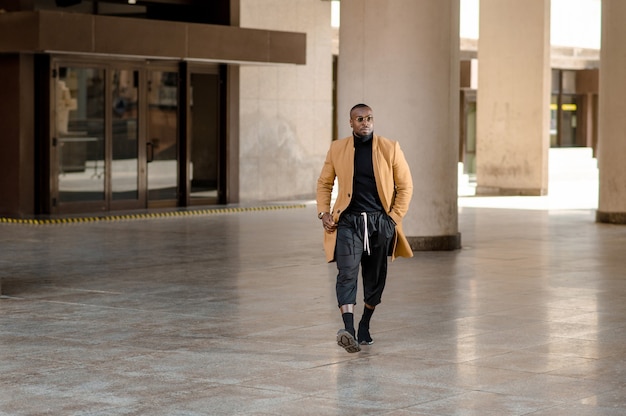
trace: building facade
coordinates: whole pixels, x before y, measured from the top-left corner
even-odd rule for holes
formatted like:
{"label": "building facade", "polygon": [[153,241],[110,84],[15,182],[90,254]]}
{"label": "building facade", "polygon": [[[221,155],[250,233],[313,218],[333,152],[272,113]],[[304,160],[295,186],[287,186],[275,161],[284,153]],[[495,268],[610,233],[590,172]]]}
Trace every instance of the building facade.
{"label": "building facade", "polygon": [[[310,194],[314,176],[312,167],[323,156],[307,154],[316,148],[297,118],[302,117],[305,124],[329,125],[331,101],[331,56],[322,56],[321,44],[330,42],[330,34],[320,33],[319,22],[330,20],[328,4],[298,0],[281,9],[290,19],[276,19],[268,1],[100,1],[4,0],[0,2],[0,70],[9,83],[1,92],[0,119],[4,125],[0,215],[19,217],[35,215],[85,213],[231,203],[249,200],[270,200]],[[294,187],[293,177],[276,175],[310,163],[308,178]],[[316,136],[320,150],[330,138],[330,128],[326,134]],[[312,114],[323,114],[315,123]],[[300,111],[305,102],[309,109]]]}

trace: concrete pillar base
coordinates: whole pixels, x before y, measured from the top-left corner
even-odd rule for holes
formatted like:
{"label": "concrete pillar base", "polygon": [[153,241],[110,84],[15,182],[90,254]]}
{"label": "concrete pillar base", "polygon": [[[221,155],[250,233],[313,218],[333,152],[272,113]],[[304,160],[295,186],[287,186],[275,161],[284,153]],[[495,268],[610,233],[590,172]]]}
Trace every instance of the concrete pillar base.
{"label": "concrete pillar base", "polygon": [[485,196],[543,196],[548,194],[548,190],[544,188],[504,188],[496,187],[480,186],[476,186],[476,195]]}
{"label": "concrete pillar base", "polygon": [[596,213],[596,222],[600,223],[619,224],[626,224],[626,212],[603,212],[598,210]]}
{"label": "concrete pillar base", "polygon": [[437,236],[427,237],[406,237],[413,251],[447,251],[456,250],[461,248],[461,233],[457,233],[456,235]]}

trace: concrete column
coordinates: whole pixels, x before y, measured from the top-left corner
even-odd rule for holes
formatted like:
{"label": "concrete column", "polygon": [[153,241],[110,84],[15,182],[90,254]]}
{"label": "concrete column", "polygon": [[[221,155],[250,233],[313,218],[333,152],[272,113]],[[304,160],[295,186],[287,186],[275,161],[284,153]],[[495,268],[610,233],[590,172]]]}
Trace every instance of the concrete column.
{"label": "concrete column", "polygon": [[626,224],[626,116],[626,102],[623,98],[626,94],[626,45],[623,40],[626,36],[626,3],[622,0],[602,0],[602,29],[601,64],[599,84],[599,130],[598,153],[599,181],[599,200],[596,218],[598,222]]}
{"label": "concrete column", "polygon": [[399,141],[411,168],[414,185],[414,194],[409,211],[403,222],[404,229],[414,250],[452,250],[460,247],[460,235],[458,231],[457,178],[459,115],[459,0],[353,0],[341,3],[341,17],[338,68],[338,115],[339,137],[350,135],[349,110],[353,105],[362,102],[372,106],[375,118],[375,133]]}
{"label": "concrete column", "polygon": [[550,81],[550,0],[481,0],[478,51],[477,134],[477,194],[514,195],[546,195],[548,190],[548,172]]}

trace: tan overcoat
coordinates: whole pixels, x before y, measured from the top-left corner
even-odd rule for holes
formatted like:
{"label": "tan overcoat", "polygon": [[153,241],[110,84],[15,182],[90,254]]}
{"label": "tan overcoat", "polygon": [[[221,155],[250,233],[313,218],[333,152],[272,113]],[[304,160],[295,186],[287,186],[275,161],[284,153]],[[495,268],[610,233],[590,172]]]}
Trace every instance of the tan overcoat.
{"label": "tan overcoat", "polygon": [[[399,256],[404,257],[413,257],[413,252],[402,230],[402,219],[408,210],[413,190],[413,185],[410,170],[400,146],[397,142],[378,135],[373,135],[372,153],[373,168],[379,197],[384,209],[396,224],[396,233],[393,245],[392,260]],[[317,206],[318,212],[330,212],[337,223],[340,216],[349,205],[351,200],[353,189],[354,161],[354,138],[350,136],[333,142],[328,152],[320,175],[317,184]],[[329,233],[324,230],[324,248],[327,261],[333,261],[336,241],[336,231]],[[337,178],[338,191],[336,200],[331,211],[330,206],[335,178]]]}

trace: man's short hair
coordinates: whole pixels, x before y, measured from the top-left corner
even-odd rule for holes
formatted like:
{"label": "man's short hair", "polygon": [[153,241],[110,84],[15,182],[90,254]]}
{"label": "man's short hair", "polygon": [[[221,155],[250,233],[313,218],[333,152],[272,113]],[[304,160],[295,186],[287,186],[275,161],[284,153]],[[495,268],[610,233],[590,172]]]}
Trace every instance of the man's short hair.
{"label": "man's short hair", "polygon": [[350,116],[354,110],[360,108],[371,108],[370,106],[363,103],[360,103],[353,106],[350,111]]}

